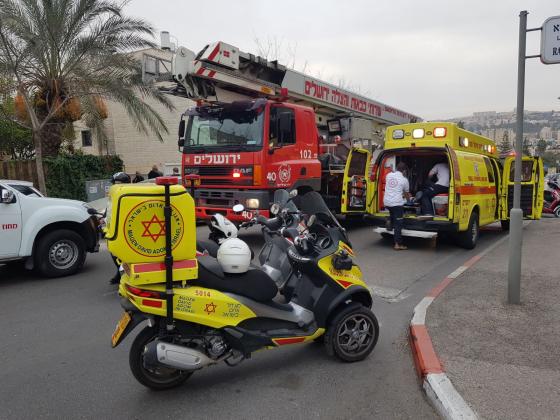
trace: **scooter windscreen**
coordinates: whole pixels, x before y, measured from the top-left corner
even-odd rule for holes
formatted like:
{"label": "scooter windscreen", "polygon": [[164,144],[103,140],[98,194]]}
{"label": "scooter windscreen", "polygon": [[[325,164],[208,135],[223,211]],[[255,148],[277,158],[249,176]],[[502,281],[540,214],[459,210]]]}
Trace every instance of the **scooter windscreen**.
{"label": "scooter windscreen", "polygon": [[298,209],[292,200],[290,200],[290,196],[288,192],[284,189],[280,189],[275,191],[274,195],[273,202],[278,204],[281,209],[286,209],[290,212],[296,212]]}
{"label": "scooter windscreen", "polygon": [[318,220],[323,223],[344,230],[335,217],[329,209],[322,197],[317,191],[311,191],[300,196],[296,196],[293,201],[294,203],[300,211],[308,216],[315,214]]}

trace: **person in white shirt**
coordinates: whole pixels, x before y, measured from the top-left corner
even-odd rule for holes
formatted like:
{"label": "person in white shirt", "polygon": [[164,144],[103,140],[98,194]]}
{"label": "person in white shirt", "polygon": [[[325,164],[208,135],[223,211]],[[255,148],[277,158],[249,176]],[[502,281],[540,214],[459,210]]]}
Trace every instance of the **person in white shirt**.
{"label": "person in white shirt", "polygon": [[[433,215],[433,211],[432,198],[437,195],[449,192],[450,174],[449,166],[447,162],[441,162],[435,164],[428,174],[428,179],[422,191],[421,206],[421,213],[424,215]],[[437,179],[435,183],[431,180],[434,176]]]}
{"label": "person in white shirt", "polygon": [[408,180],[405,176],[407,169],[405,162],[399,162],[396,167],[396,171],[387,174],[383,201],[385,206],[389,211],[391,224],[394,230],[394,250],[404,250],[408,248],[402,244],[402,232],[404,213],[404,204],[410,197]]}

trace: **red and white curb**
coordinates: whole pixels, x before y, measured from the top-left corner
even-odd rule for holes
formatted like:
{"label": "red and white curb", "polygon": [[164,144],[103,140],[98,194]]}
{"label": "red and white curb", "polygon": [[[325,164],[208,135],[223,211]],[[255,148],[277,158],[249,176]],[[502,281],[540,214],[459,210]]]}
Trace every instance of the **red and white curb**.
{"label": "red and white curb", "polygon": [[482,258],[486,254],[492,250],[509,237],[505,236],[479,254],[474,256],[447,276],[422,299],[415,308],[410,324],[410,341],[416,367],[424,389],[430,401],[438,413],[445,419],[478,419],[477,415],[457,391],[445,373],[444,369],[435,351],[425,323],[427,309],[430,305],[449,284]]}

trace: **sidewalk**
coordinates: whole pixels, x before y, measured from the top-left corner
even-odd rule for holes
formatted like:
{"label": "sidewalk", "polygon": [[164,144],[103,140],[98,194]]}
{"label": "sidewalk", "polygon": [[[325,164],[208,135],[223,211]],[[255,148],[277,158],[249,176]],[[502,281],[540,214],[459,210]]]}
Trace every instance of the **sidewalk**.
{"label": "sidewalk", "polygon": [[547,218],[530,224],[524,230],[521,305],[507,305],[507,274],[508,240],[503,242],[450,284],[428,309],[426,323],[436,352],[449,378],[457,390],[481,419],[560,419],[560,220]]}

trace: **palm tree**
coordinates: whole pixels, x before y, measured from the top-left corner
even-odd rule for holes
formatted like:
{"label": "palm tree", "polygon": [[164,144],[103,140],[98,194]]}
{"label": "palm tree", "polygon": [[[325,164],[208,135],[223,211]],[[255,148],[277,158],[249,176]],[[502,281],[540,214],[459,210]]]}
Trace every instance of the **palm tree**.
{"label": "palm tree", "polygon": [[174,105],[154,86],[143,83],[138,63],[126,52],[156,46],[153,42],[153,28],[143,20],[124,16],[121,6],[110,0],[0,0],[0,73],[12,81],[9,89],[16,94],[16,107],[20,104],[18,123],[31,129],[35,148],[39,187],[42,191],[46,191],[43,167],[43,156],[58,154],[64,126],[80,117],[91,128],[95,135],[103,136],[103,118],[107,116],[103,98],[122,104],[140,132],[153,132],[162,142],[161,133],[167,133],[166,125],[160,115],[142,99],[151,97],[171,111]]}

